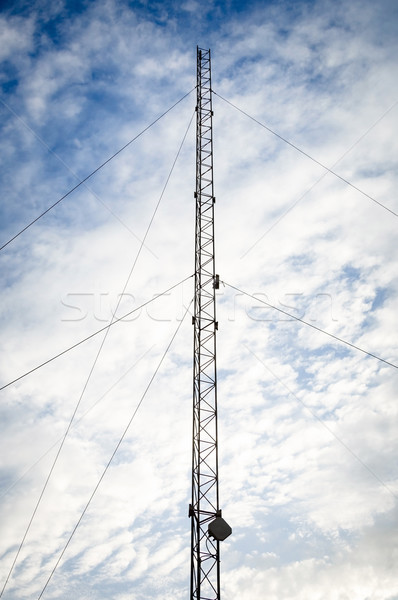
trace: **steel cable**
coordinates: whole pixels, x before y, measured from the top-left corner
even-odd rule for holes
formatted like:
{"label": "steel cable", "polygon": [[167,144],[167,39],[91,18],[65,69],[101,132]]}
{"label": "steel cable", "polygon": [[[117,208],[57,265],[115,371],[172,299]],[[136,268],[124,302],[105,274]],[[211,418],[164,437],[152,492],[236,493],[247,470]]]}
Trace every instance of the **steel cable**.
{"label": "steel cable", "polygon": [[113,460],[128,431],[154,380],[173,342],[176,337],[183,322],[193,302],[192,298],[169,343],[160,360],[151,378],[132,415],[119,440],[113,452],[100,477],[81,514],[52,570],[37,600],[41,599],[58,566],[82,520],[89,507],[89,506]]}
{"label": "steel cable", "polygon": [[192,93],[192,91],[197,88],[194,87],[186,94],[176,102],[168,109],[164,112],[132,139],[110,157],[106,160],[82,180],[65,194],[50,206],[21,230],[0,247],[0,251],[1,251],[24,232],[66,198],[87,181],[95,174],[122,152],[135,141],[167,114],[176,106]]}
{"label": "steel cable", "polygon": [[26,529],[8,573],[4,584],[0,594],[0,599],[6,588],[27,536],[51,477],[57,463],[67,437],[92,375],[110,330],[110,326],[112,325],[128,284],[138,261],[140,255],[162,199],[185,141],[195,113],[193,113],[191,117],[166,180],[159,198],[152,215],[129,274],[124,285],[123,290],[119,297],[117,305],[112,317],[109,327],[105,330],[105,334],[96,355],[83,388],[68,425],[50,469]]}
{"label": "steel cable", "polygon": [[226,103],[262,127],[275,136],[318,165],[366,197],[398,218],[398,214],[380,202],[343,177],[336,172],[319,161],[293,143],[288,140],[254,117],[253,117],[243,110],[213,90],[213,93]]}
{"label": "steel cable", "polygon": [[398,369],[398,365],[384,359],[362,348],[339,337],[318,327],[275,306],[253,295],[248,293],[243,290],[224,281],[222,281],[223,284],[263,304],[268,307],[273,309],[293,319],[318,331],[344,344],[384,363],[394,368]]}

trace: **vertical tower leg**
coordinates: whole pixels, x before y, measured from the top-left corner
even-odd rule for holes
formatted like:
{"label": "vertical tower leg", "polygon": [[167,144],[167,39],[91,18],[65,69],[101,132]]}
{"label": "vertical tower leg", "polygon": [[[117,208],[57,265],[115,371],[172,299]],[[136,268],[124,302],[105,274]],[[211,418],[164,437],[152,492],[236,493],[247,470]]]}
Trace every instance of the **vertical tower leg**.
{"label": "vertical tower leg", "polygon": [[230,534],[231,530],[222,518],[219,503],[217,423],[216,323],[215,291],[218,287],[218,277],[215,273],[214,228],[214,210],[213,159],[211,67],[210,50],[197,48],[196,191],[195,269],[194,332],[193,389],[193,438],[192,461],[192,501],[189,512],[191,520],[191,600],[220,600],[219,542]]}

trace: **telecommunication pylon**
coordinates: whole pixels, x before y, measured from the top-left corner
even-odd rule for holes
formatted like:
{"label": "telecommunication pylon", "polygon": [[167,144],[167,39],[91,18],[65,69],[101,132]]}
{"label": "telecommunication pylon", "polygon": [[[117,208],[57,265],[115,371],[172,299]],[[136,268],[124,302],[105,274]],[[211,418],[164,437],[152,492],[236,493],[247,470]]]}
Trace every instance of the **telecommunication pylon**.
{"label": "telecommunication pylon", "polygon": [[194,328],[193,387],[193,437],[192,460],[192,501],[189,508],[189,515],[191,519],[191,569],[190,600],[220,600],[220,561],[219,544],[233,531],[223,519],[219,505],[218,455],[216,341],[217,322],[216,318],[215,293],[219,286],[219,278],[215,271],[214,212],[213,156],[211,66],[210,51],[197,47],[196,161],[196,188],[195,193],[196,207],[195,250],[195,291],[193,323]]}

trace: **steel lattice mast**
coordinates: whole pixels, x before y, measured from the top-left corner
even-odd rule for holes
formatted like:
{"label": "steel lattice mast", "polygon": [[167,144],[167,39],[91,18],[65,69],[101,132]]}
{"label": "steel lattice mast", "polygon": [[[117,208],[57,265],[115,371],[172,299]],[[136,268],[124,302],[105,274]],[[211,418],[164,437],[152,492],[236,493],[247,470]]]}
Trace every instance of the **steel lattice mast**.
{"label": "steel lattice mast", "polygon": [[217,423],[216,322],[215,291],[219,286],[219,277],[215,273],[214,220],[214,204],[212,116],[211,62],[210,51],[197,48],[196,190],[195,269],[195,290],[194,313],[193,417],[192,482],[192,501],[189,511],[191,522],[191,600],[220,600],[220,567],[219,542],[231,534],[231,529],[222,518],[219,503]]}

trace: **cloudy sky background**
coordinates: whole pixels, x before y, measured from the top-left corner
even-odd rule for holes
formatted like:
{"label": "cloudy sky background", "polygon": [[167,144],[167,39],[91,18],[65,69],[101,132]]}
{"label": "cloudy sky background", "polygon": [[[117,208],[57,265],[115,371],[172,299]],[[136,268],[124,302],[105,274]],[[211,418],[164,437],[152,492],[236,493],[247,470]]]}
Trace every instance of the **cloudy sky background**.
{"label": "cloudy sky background", "polygon": [[[222,96],[336,172],[397,214],[398,7],[395,1],[353,2],[150,2],[3,3],[0,17],[1,97],[1,246],[196,86],[196,44],[213,51],[215,173],[217,270],[223,282],[218,295],[218,343],[221,506],[234,534],[222,544],[222,591],[224,600],[398,599],[397,552],[397,369],[338,342],[261,303],[265,301],[397,365],[397,217],[329,173],[222,100]],[[0,587],[4,584],[78,400],[78,411],[3,595],[4,600],[38,598],[138,404],[143,400],[128,432],[42,597],[47,599],[120,600],[148,598],[185,599],[189,585],[192,353],[191,315],[182,320],[193,295],[193,279],[189,280],[112,327],[90,376],[104,333],[1,391]],[[195,125],[193,92],[82,186],[0,252],[2,281],[0,385],[4,385],[107,324],[116,308],[119,317],[192,275],[194,242]],[[147,392],[149,384],[179,324],[177,334]],[[186,132],[186,138],[162,198],[162,192]],[[140,246],[161,198],[144,246]]]}

